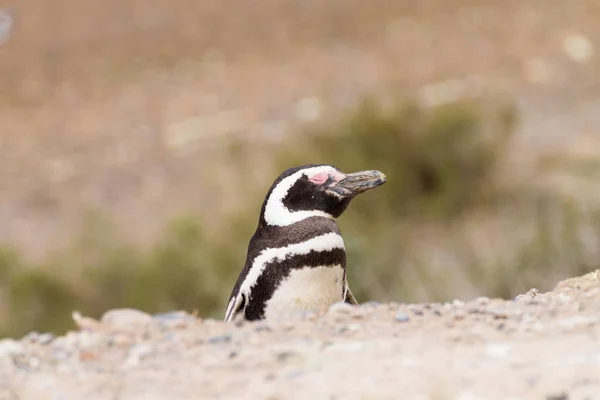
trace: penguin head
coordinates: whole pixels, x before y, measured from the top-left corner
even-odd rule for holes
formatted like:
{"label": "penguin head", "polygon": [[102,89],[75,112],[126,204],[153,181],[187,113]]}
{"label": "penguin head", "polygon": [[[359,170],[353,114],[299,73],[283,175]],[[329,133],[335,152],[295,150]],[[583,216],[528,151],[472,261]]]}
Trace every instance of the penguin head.
{"label": "penguin head", "polygon": [[381,185],[386,182],[386,176],[378,170],[370,170],[346,174],[333,165],[323,164],[311,164],[288,169],[279,175],[269,190],[261,210],[260,225],[286,226],[310,217],[323,217],[331,219],[336,219],[344,212],[353,198],[357,195]]}

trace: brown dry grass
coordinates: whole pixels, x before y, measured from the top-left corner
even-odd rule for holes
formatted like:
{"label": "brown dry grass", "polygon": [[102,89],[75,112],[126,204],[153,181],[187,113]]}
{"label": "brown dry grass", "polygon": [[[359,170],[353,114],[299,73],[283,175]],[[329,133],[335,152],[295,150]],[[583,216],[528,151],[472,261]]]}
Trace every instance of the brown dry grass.
{"label": "brown dry grass", "polygon": [[[560,43],[565,33],[575,29],[592,36],[597,32],[598,5],[593,1],[477,1],[375,1],[368,4],[358,1],[273,1],[155,1],[151,6],[141,1],[90,1],[60,0],[49,2],[22,0],[8,4],[14,12],[14,29],[8,42],[0,47],[0,107],[1,145],[0,191],[6,193],[0,205],[4,227],[0,229],[0,238],[27,247],[33,253],[48,246],[47,237],[59,238],[78,220],[81,209],[103,208],[131,227],[133,236],[145,236],[155,224],[145,216],[164,216],[183,208],[203,210],[216,208],[215,198],[228,197],[227,184],[212,182],[202,170],[212,163],[227,171],[223,154],[215,151],[211,132],[220,130],[208,124],[208,142],[201,142],[187,159],[175,156],[167,144],[173,124],[225,110],[243,111],[237,131],[244,135],[269,135],[286,131],[299,99],[315,96],[342,106],[353,102],[361,93],[408,94],[428,83],[448,78],[476,78],[474,91],[481,87],[513,93],[527,82],[523,63],[533,57],[561,57]],[[595,73],[568,65],[561,77],[583,94]],[[201,192],[198,187],[211,187],[211,193]]]}

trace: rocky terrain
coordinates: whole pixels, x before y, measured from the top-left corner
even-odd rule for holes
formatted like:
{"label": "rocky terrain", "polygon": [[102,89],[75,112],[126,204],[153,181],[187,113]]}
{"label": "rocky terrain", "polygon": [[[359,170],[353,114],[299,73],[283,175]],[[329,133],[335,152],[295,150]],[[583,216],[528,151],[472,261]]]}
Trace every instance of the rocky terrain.
{"label": "rocky terrain", "polygon": [[[234,197],[230,188],[205,170],[234,175],[236,165],[231,164],[221,139],[231,137],[265,138],[278,142],[296,126],[326,116],[331,105],[344,108],[365,94],[414,96],[426,105],[489,93],[516,99],[522,122],[512,147],[514,175],[532,174],[536,185],[551,187],[570,198],[598,203],[597,173],[586,179],[548,167],[544,160],[561,156],[597,166],[600,144],[598,57],[600,8],[598,0],[458,1],[433,0],[366,3],[357,1],[247,2],[231,0],[226,7],[221,0],[157,2],[151,8],[139,1],[94,1],[56,0],[51,7],[36,0],[7,1],[14,6],[12,30],[0,39],[0,242],[26,249],[27,257],[40,257],[69,239],[85,210],[98,208],[119,220],[131,238],[149,239],[167,217],[183,209],[202,211],[208,221],[214,208]],[[58,337],[33,331],[21,339],[0,338],[0,400],[9,399],[335,399],[600,399],[600,271],[561,282],[550,292],[531,291],[512,300],[480,298],[431,304],[367,303],[358,308],[337,304],[327,313],[296,322],[227,324],[183,312],[152,315],[131,309],[110,310],[97,321],[74,312],[73,331]]]}
{"label": "rocky terrain", "polygon": [[551,292],[541,293],[535,289],[512,300],[477,298],[467,302],[458,301],[426,304],[368,303],[358,307],[337,303],[324,315],[309,315],[305,320],[276,323],[259,322],[232,324],[202,318],[183,312],[149,315],[138,310],[126,309],[107,311],[99,321],[73,313],[76,329],[59,338],[43,333],[31,333],[19,340],[5,339],[0,342],[0,399],[234,399],[245,398],[268,399],[525,399],[600,399],[600,269],[583,276],[562,281]]}

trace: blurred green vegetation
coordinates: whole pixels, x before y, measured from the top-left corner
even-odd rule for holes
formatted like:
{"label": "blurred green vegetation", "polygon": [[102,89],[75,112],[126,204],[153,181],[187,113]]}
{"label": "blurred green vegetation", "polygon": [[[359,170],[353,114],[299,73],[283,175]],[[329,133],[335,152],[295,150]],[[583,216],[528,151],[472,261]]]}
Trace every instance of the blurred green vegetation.
{"label": "blurred green vegetation", "polygon": [[[518,122],[517,111],[512,105],[496,101],[463,101],[427,109],[410,102],[385,107],[369,98],[343,116],[303,128],[293,139],[274,149],[272,176],[261,191],[249,187],[247,206],[231,211],[217,231],[204,228],[200,215],[184,215],[174,219],[154,243],[143,247],[132,242],[107,217],[92,213],[86,216],[72,245],[49,256],[44,262],[33,264],[13,249],[0,248],[0,335],[19,336],[31,330],[62,332],[72,327],[71,310],[96,317],[113,307],[135,307],[152,313],[176,309],[196,310],[204,317],[222,318],[229,293],[245,260],[247,244],[255,228],[260,204],[269,184],[284,168],[307,163],[331,163],[348,172],[377,168],[389,176],[386,185],[358,197],[339,221],[349,254],[349,281],[357,300],[402,301],[446,300],[481,295],[508,298],[534,287],[552,286],[558,278],[581,274],[597,267],[594,250],[600,247],[600,212],[582,209],[562,200],[537,192],[527,185],[509,184],[498,178],[498,169],[507,163],[508,144]],[[240,176],[251,167],[248,157],[242,157],[245,143],[234,143],[230,162],[240,162]],[[587,229],[587,242],[581,240],[581,229]],[[240,179],[240,191],[248,180]]]}

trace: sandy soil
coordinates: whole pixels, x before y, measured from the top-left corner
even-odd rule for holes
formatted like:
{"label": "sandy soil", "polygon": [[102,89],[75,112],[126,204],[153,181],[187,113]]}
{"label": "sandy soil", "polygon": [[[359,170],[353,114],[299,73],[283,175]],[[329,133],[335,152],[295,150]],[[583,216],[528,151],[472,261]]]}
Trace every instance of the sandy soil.
{"label": "sandy soil", "polygon": [[600,399],[600,273],[599,269],[584,276],[560,282],[552,292],[539,293],[535,288],[513,300],[478,298],[471,301],[427,304],[368,303],[358,307],[336,304],[324,315],[313,315],[304,320],[279,323],[258,322],[234,325],[212,320],[204,320],[181,311],[151,316],[136,310],[110,310],[98,321],[75,314],[74,319],[79,329],[61,337],[32,333],[19,340],[0,340],[0,399],[188,399],[192,398],[323,399]]}

